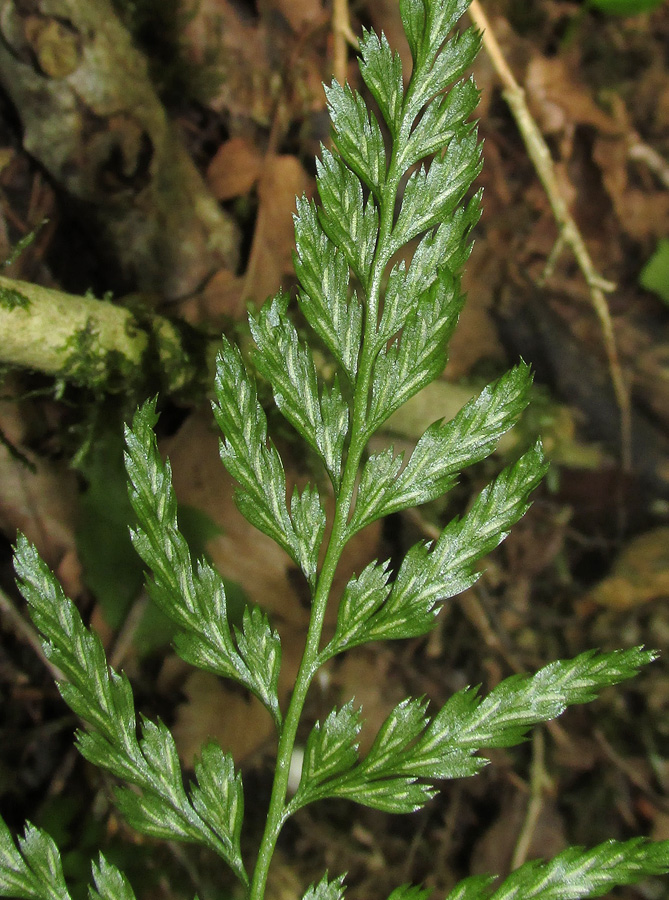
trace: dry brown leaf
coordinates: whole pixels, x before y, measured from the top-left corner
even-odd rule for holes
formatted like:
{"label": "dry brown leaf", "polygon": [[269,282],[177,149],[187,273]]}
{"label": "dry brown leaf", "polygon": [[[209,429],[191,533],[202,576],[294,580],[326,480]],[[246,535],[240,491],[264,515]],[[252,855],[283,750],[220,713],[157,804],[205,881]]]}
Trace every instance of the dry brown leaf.
{"label": "dry brown leaf", "polygon": [[586,125],[593,127],[599,132],[610,136],[620,134],[620,125],[595,104],[589,89],[575,78],[574,68],[566,54],[549,59],[537,55],[532,58],[528,66],[525,83],[528,103],[544,134],[561,136],[563,140],[562,158],[571,157],[571,143],[576,125]]}
{"label": "dry brown leaf", "polygon": [[185,6],[187,14],[183,37],[189,59],[196,65],[211,66],[212,54],[219,63],[215,66],[220,76],[221,84],[206,104],[216,112],[225,111],[235,117],[247,119],[266,126],[270,124],[275,104],[275,87],[267,31],[263,23],[253,21],[228,0],[189,0]]}
{"label": "dry brown leaf", "polygon": [[669,193],[663,190],[653,191],[646,191],[630,185],[629,178],[629,153],[627,140],[621,137],[615,138],[600,134],[594,142],[593,157],[601,171],[603,184],[614,208],[617,219],[624,232],[634,239],[641,241],[652,237],[659,238],[669,233]]}
{"label": "dry brown leaf", "polygon": [[263,165],[263,155],[258,148],[248,139],[240,136],[231,138],[220,146],[208,168],[206,176],[207,184],[216,198],[221,201],[228,200],[248,193],[261,176]]}
{"label": "dry brown leaf", "polygon": [[293,275],[292,253],[294,246],[294,233],[293,214],[295,210],[295,197],[312,190],[312,181],[296,157],[287,155],[269,157],[266,161],[258,188],[260,204],[251,253],[245,279],[244,299],[262,303],[279,289],[285,275]]}
{"label": "dry brown leaf", "polygon": [[587,594],[582,603],[588,605],[593,602],[599,605],[619,610],[628,609],[655,600],[669,598],[669,526],[654,529],[635,538],[623,550],[614,563],[612,573]]}
{"label": "dry brown leaf", "polygon": [[[496,820],[476,843],[472,851],[471,866],[471,874],[477,874],[493,872],[501,873],[508,872],[516,844],[522,829],[528,802],[528,796],[512,790],[509,784],[509,792],[502,800],[502,805]],[[568,845],[563,818],[556,805],[550,798],[545,797],[528,848],[527,859],[548,858],[556,855]]]}
{"label": "dry brown leaf", "polygon": [[294,32],[298,32],[304,28],[308,27],[312,28],[327,20],[327,15],[320,0],[264,0],[263,5],[269,9],[279,11],[290,25]]}
{"label": "dry brown leaf", "polygon": [[13,543],[19,529],[37,546],[45,561],[62,576],[66,588],[73,596],[81,591],[80,571],[76,561],[76,544],[75,539],[77,486],[74,474],[65,463],[53,462],[40,457],[23,447],[22,443],[26,435],[26,424],[18,404],[7,402],[0,404],[0,430],[5,438],[24,454],[34,469],[13,455],[5,444],[0,444],[0,528]]}

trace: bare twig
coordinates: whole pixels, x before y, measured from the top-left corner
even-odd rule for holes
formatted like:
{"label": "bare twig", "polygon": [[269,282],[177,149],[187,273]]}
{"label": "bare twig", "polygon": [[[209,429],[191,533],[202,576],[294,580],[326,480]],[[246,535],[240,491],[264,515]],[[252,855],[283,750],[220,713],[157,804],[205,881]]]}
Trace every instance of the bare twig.
{"label": "bare twig", "polygon": [[636,161],[644,163],[649,170],[653,173],[664,187],[669,190],[669,163],[653,148],[641,140],[638,134],[634,133],[630,136],[628,144],[628,154],[630,159]]}
{"label": "bare twig", "polygon": [[511,869],[514,870],[518,868],[526,861],[528,852],[543,804],[543,796],[545,788],[550,782],[544,766],[544,737],[542,729],[536,728],[533,733],[533,740],[530,779],[530,793],[525,816],[514,850],[511,862]]}
{"label": "bare twig", "polygon": [[[549,149],[527,106],[524,93],[508,65],[479,0],[472,0],[469,10],[472,20],[482,33],[483,44],[504,87],[503,95],[512,113],[527,149],[528,153],[546,193],[560,231],[558,241],[567,245],[571,250],[588,286],[592,304],[599,320],[608,361],[610,375],[620,412],[621,446],[621,460],[624,471],[631,469],[631,405],[619,358],[612,321],[605,294],[615,290],[615,284],[602,277],[597,271],[581,234],[569,210],[556,175]],[[552,253],[550,262],[554,265],[556,253]]]}
{"label": "bare twig", "polygon": [[348,56],[347,45],[358,48],[358,40],[351,27],[348,5],[348,0],[333,0],[332,17],[333,49],[333,75],[342,86],[346,82]]}
{"label": "bare twig", "polygon": [[48,660],[44,652],[39,635],[29,622],[21,615],[8,595],[0,589],[0,611],[5,618],[16,635],[31,647],[56,680],[61,680],[63,676],[62,672]]}

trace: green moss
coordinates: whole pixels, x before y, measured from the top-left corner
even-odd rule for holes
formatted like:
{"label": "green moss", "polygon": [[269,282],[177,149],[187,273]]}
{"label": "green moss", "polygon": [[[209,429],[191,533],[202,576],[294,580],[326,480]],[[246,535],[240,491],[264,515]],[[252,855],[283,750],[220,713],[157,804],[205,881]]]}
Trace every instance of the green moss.
{"label": "green moss", "polygon": [[27,296],[12,288],[0,286],[0,306],[10,311],[17,308],[28,309],[30,305],[30,300]]}
{"label": "green moss", "polygon": [[118,350],[103,350],[100,345],[97,330],[89,317],[85,327],[69,339],[64,347],[65,361],[62,371],[62,377],[76,384],[87,387],[95,391],[135,393],[141,378],[141,369]]}

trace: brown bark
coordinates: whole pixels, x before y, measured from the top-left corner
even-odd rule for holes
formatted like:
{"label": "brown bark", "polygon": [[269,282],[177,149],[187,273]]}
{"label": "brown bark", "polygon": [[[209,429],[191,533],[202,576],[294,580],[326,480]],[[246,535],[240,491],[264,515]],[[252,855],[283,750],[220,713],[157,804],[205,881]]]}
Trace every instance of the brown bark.
{"label": "brown bark", "polygon": [[237,256],[237,229],[212,197],[176,135],[148,77],[146,61],[136,49],[108,0],[0,0],[0,82],[14,103],[24,127],[24,147],[66,191],[89,207],[125,274],[138,290],[154,291],[170,299],[190,295],[220,268],[234,268]]}

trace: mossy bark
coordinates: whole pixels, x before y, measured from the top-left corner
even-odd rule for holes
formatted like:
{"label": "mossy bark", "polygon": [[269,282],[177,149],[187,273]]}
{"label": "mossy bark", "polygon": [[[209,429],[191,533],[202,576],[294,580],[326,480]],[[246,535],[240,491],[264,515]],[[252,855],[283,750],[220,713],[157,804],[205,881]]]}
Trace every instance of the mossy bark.
{"label": "mossy bark", "polygon": [[99,224],[126,277],[138,290],[155,292],[168,299],[190,295],[219,268],[234,268],[237,257],[237,229],[213,198],[179,140],[150,81],[146,63],[107,0],[0,0],[0,82],[14,103],[24,128],[24,147],[65,190],[82,202]]}
{"label": "mossy bark", "polygon": [[198,375],[184,347],[179,333],[172,323],[160,316],[151,316],[142,323],[128,309],[107,301],[73,295],[0,276],[0,362],[46,373],[96,390],[129,392],[133,385],[140,387],[153,380],[149,387],[171,393],[184,390]]}

